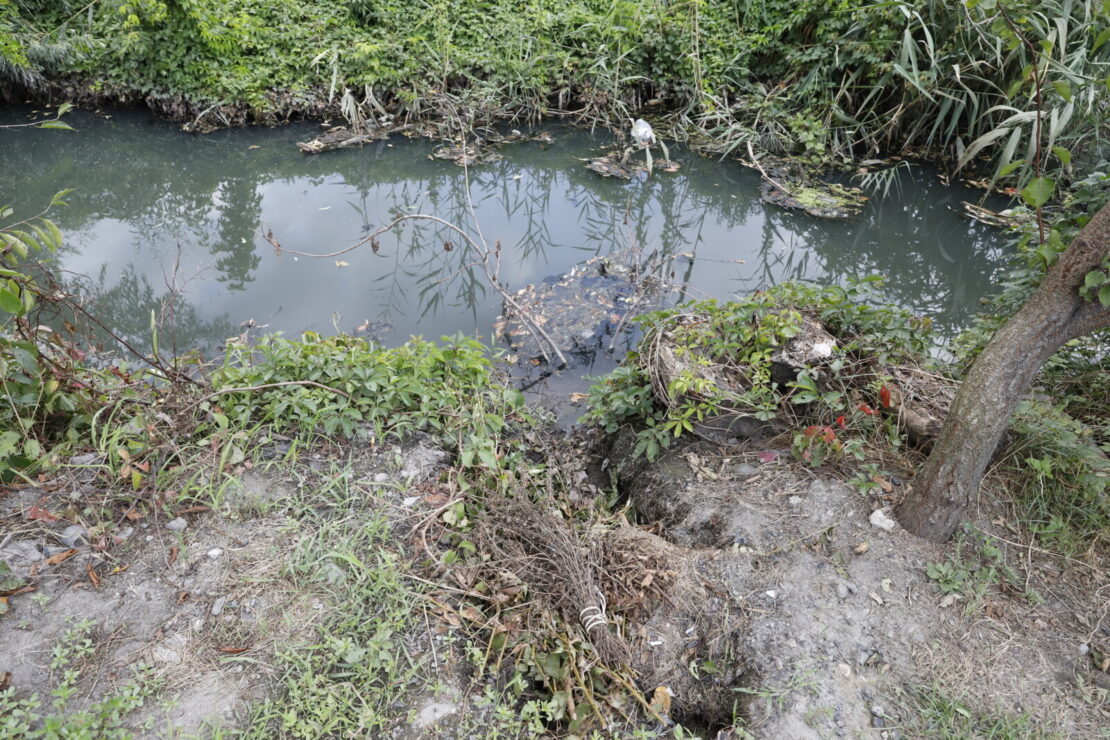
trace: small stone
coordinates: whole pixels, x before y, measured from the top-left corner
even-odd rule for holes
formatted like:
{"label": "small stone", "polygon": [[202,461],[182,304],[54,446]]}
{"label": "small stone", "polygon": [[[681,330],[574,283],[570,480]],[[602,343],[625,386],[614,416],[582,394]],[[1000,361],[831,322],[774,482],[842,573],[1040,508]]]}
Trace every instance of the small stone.
{"label": "small stone", "polygon": [[100,454],[95,452],[91,452],[71,457],[69,463],[75,466],[86,466],[95,464],[100,461]]}
{"label": "small stone", "polygon": [[872,512],[869,518],[871,524],[885,531],[893,531],[898,525],[896,521],[892,518],[881,508]]}
{"label": "small stone", "polygon": [[457,707],[454,703],[440,702],[436,702],[427,705],[421,708],[418,713],[414,724],[417,728],[426,729],[442,718],[457,712]]}
{"label": "small stone", "polygon": [[842,582],[842,583],[837,584],[836,591],[837,589],[837,596],[842,600],[847,599],[851,592],[846,584]]}
{"label": "small stone", "polygon": [[135,531],[133,527],[127,526],[119,530],[114,536],[120,541],[126,540],[133,535]]}
{"label": "small stone", "polygon": [[849,665],[845,663],[838,663],[838,669],[844,677],[849,677],[853,674]]}
{"label": "small stone", "polygon": [[871,725],[876,728],[881,728],[885,727],[885,721],[883,717],[879,716],[872,716]]}
{"label": "small stone", "polygon": [[376,483],[383,483],[389,480],[389,474],[382,472],[380,472],[374,475],[373,480]]}
{"label": "small stone", "polygon": [[407,508],[410,508],[419,500],[420,496],[411,496],[403,498],[402,505]]}
{"label": "small stone", "polygon": [[1079,654],[1082,656],[1086,656],[1089,652],[1089,645],[1086,643],[1081,643],[1079,646]]}
{"label": "small stone", "polygon": [[765,595],[769,598],[773,600],[777,598],[777,592],[774,590],[769,590],[765,592]]}
{"label": "small stone", "polygon": [[803,502],[803,497],[795,495],[788,498],[788,504],[793,508],[799,508]]}
{"label": "small stone", "polygon": [[153,535],[148,535],[144,538],[146,542],[151,542],[155,539]]}
{"label": "small stone", "polygon": [[165,528],[172,531],[180,532],[186,529],[189,523],[182,517],[178,517],[165,524]]}
{"label": "small stone", "polygon": [[221,596],[213,602],[210,613],[214,617],[219,616],[222,612],[225,606],[227,600],[227,596]]}
{"label": "small stone", "polygon": [[[751,464],[745,463],[735,463],[729,467],[729,471],[734,477],[741,478],[745,478],[749,477],[757,472],[757,468]],[[795,496],[790,499],[792,506],[795,498],[801,499]]]}
{"label": "small stone", "polygon": [[871,714],[877,717],[884,717],[886,716],[884,708],[881,705],[875,704],[870,707]]}
{"label": "small stone", "polygon": [[81,547],[88,544],[87,537],[87,530],[81,525],[74,524],[69,526],[59,535],[59,539],[66,547],[71,548]]}
{"label": "small stone", "polygon": [[219,559],[223,554],[223,549],[217,547],[217,548],[210,549],[207,553],[208,557],[213,560]]}

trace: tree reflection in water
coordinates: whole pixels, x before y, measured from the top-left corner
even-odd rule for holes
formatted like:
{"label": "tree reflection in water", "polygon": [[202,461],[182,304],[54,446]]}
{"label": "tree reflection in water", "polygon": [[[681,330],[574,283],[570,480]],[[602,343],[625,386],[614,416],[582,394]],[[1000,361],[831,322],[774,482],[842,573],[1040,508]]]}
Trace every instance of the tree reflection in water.
{"label": "tree reflection in water", "polygon": [[945,333],[964,325],[1008,258],[1002,235],[958,217],[953,208],[977,195],[962,187],[944,187],[925,166],[904,170],[900,188],[871,202],[856,223],[831,222],[765,205],[758,198],[758,176],[730,161],[720,162],[674,152],[683,170],[628,182],[603,179],[583,167],[581,161],[609,145],[608,137],[557,127],[549,149],[530,142],[505,149],[501,160],[469,171],[426,157],[433,145],[422,141],[379,142],[364,149],[304,157],[292,145],[312,132],[311,126],[219,132],[205,137],[191,136],[142,114],[119,111],[109,120],[74,115],[78,133],[59,143],[34,131],[10,131],[0,154],[0,185],[17,207],[33,208],[61,188],[77,188],[56,220],[68,236],[62,266],[87,275],[101,317],[131,338],[149,335],[149,314],[161,298],[152,286],[162,284],[180,245],[183,274],[203,273],[177,301],[178,344],[215,348],[240,322],[252,319],[271,330],[302,331],[341,329],[389,319],[396,327],[389,341],[402,341],[411,334],[489,333],[500,299],[449,233],[431,222],[409,222],[395,234],[382,237],[376,253],[367,246],[336,261],[276,256],[259,231],[268,228],[286,248],[315,253],[336,251],[402,213],[426,212],[476,231],[474,216],[489,243],[501,242],[501,280],[510,291],[561,273],[588,257],[632,249],[679,287],[674,297],[731,297],[793,278],[839,283],[857,275],[884,274],[893,300],[933,318]]}

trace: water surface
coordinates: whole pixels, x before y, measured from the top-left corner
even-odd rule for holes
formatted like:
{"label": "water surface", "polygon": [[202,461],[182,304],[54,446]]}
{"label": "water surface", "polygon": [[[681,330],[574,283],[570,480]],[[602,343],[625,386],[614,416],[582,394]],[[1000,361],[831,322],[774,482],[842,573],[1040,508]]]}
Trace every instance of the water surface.
{"label": "water surface", "polygon": [[[66,207],[51,215],[67,235],[60,265],[93,296],[91,309],[105,322],[140,344],[148,339],[151,310],[165,319],[161,345],[215,351],[247,321],[271,331],[365,331],[392,345],[413,335],[474,334],[488,342],[502,302],[451,235],[433,223],[415,223],[382,237],[377,253],[367,247],[328,260],[277,254],[262,234],[268,230],[285,248],[318,254],[340,250],[401,213],[425,212],[473,228],[472,212],[489,244],[501,242],[501,280],[511,291],[561,273],[586,258],[632,247],[646,254],[674,257],[675,280],[691,295],[727,299],[792,278],[841,283],[854,275],[885,274],[892,300],[934,320],[948,334],[965,325],[1007,260],[1003,235],[958,215],[961,200],[978,201],[978,193],[961,186],[944,186],[930,169],[914,166],[885,197],[874,197],[854,222],[831,222],[764,204],[758,197],[759,176],[736,162],[707,159],[671,148],[682,170],[631,181],[605,179],[585,169],[583,160],[609,151],[611,135],[551,126],[554,144],[520,143],[504,148],[502,160],[468,170],[427,157],[436,144],[397,137],[359,149],[304,156],[293,146],[320,130],[311,124],[190,135],[143,112],[119,110],[97,115],[77,112],[66,118],[78,131],[0,130],[0,193],[21,214],[36,212],[58,189],[73,188]],[[7,109],[1,122],[25,121],[30,109]],[[171,285],[181,294],[165,309]]]}

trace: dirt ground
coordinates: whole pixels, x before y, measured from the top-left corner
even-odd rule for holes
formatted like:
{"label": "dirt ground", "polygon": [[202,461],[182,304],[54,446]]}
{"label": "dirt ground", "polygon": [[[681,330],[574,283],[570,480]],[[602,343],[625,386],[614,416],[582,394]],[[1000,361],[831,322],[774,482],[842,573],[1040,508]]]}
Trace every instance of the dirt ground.
{"label": "dirt ground", "polygon": [[[1110,653],[1110,578],[1102,565],[1066,559],[1023,545],[999,511],[984,506],[976,521],[1002,559],[987,561],[966,542],[938,546],[915,539],[876,513],[891,502],[865,495],[826,475],[798,467],[779,451],[726,452],[701,444],[673,450],[655,465],[630,469],[620,480],[638,521],[607,531],[611,550],[655,558],[666,578],[626,613],[613,595],[612,620],[632,651],[632,664],[645,697],[664,687],[673,697],[669,716],[703,737],[809,738],[921,736],[921,710],[913,691],[925,686],[986,714],[1027,715],[1036,731],[1063,737],[1105,737],[1110,726],[1110,669],[1093,658]],[[122,727],[140,737],[209,737],[248,723],[251,706],[278,690],[275,654],[290,644],[310,642],[333,603],[288,577],[290,554],[307,534],[285,503],[298,493],[288,479],[245,469],[216,505],[128,509],[102,534],[84,528],[75,502],[95,491],[77,475],[51,492],[19,487],[0,491],[0,556],[26,587],[8,596],[0,620],[0,676],[18,697],[48,697],[70,667],[81,671],[65,713],[89,708],[132,679],[138,665],[154,690]],[[485,737],[497,708],[486,699],[498,676],[476,677],[453,636],[462,633],[458,621],[430,621],[410,643],[431,650],[430,682],[397,707],[391,737]],[[448,464],[447,454],[425,443],[360,458],[355,480],[397,513],[398,550],[411,550],[413,526],[440,516],[439,501],[418,487]],[[76,629],[91,647],[74,655],[58,653]],[[448,568],[442,585],[458,584]],[[996,561],[1014,571],[1000,576]],[[666,725],[647,725],[667,737]]]}

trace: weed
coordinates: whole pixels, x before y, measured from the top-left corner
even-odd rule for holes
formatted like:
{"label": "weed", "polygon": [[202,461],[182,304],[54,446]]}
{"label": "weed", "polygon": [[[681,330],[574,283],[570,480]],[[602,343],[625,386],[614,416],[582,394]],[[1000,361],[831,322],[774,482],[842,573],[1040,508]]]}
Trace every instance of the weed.
{"label": "weed", "polygon": [[1059,738],[1057,734],[1048,732],[1039,726],[1034,718],[1028,714],[1012,715],[989,713],[974,709],[964,700],[951,696],[936,685],[928,687],[915,687],[908,692],[908,703],[904,711],[912,717],[906,724],[906,729],[916,736],[952,740],[974,737],[995,740],[1021,740]]}
{"label": "weed", "polygon": [[927,564],[926,575],[933,580],[942,594],[953,594],[966,599],[968,614],[982,607],[990,590],[1003,586],[1022,595],[1030,601],[1037,602],[1041,599],[1036,592],[1026,590],[1023,582],[1016,571],[1006,564],[1003,551],[993,543],[988,535],[968,529],[958,534],[954,549],[945,562]]}
{"label": "weed", "polygon": [[90,620],[82,620],[69,626],[52,648],[50,666],[54,686],[51,691],[52,700],[49,710],[42,710],[42,698],[37,695],[19,699],[14,688],[0,692],[0,736],[50,740],[61,738],[76,740],[99,740],[103,738],[129,738],[133,736],[124,726],[125,719],[157,691],[158,682],[152,679],[147,666],[139,665],[132,680],[116,688],[106,696],[83,709],[74,709],[70,704],[77,691],[78,679],[95,650],[95,623]]}

